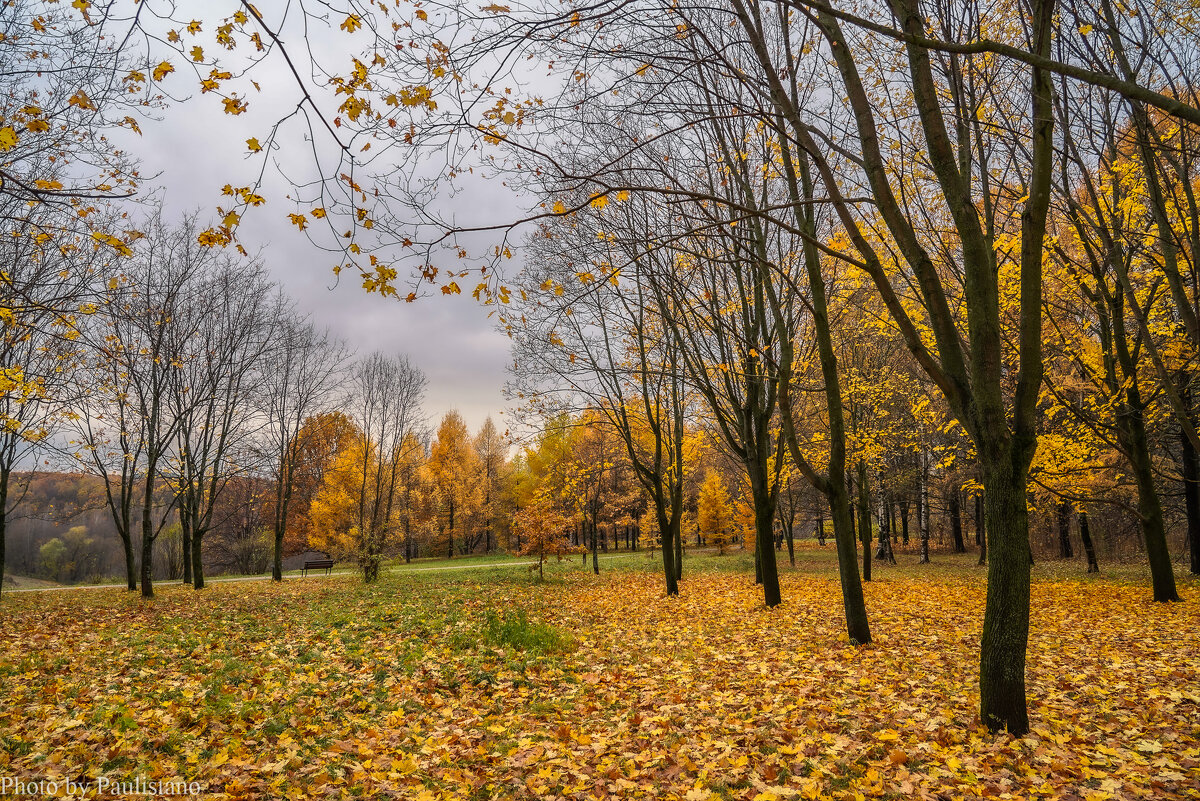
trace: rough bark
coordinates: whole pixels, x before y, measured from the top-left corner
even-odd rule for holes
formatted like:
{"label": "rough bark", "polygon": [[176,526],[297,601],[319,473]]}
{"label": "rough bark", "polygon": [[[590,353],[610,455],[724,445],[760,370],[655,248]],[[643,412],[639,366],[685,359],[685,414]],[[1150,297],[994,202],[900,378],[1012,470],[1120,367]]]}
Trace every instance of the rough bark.
{"label": "rough bark", "polygon": [[1006,728],[1014,734],[1027,732],[1029,727],[1026,703],[1025,667],[1028,636],[1030,567],[1028,559],[1029,545],[1026,501],[1027,468],[1006,459],[989,459],[985,465],[985,510],[992,553],[988,563],[987,610],[983,623],[980,669],[981,719],[992,729]]}

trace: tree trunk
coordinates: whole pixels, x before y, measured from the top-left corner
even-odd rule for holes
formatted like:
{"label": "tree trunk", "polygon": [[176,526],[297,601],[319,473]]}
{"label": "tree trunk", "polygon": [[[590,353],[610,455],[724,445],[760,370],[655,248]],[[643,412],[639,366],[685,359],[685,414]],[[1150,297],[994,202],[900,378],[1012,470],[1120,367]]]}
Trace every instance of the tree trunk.
{"label": "tree trunk", "polygon": [[894,509],[890,495],[886,499],[887,534],[886,539],[886,557],[889,564],[895,565],[896,561],[893,548],[895,536],[894,532],[895,526]]}
{"label": "tree trunk", "polygon": [[832,513],[835,544],[838,554],[840,581],[846,613],[847,633],[852,643],[865,645],[871,643],[871,635],[858,568],[854,530],[852,519],[852,508],[845,482],[836,480],[831,471],[829,501]]}
{"label": "tree trunk", "polygon": [[[1187,524],[1187,539],[1190,555],[1190,572],[1194,575],[1200,575],[1200,461],[1190,439],[1182,428],[1180,435],[1182,455],[1182,477]],[[1187,409],[1191,410],[1191,401],[1190,392],[1185,392],[1183,396]]]}
{"label": "tree trunk", "polygon": [[127,590],[131,592],[137,591],[138,587],[137,578],[138,574],[135,553],[129,524],[126,520],[126,524],[122,530],[118,532],[121,539],[125,558],[125,562],[127,582]]}
{"label": "tree trunk", "polygon": [[905,498],[899,502],[901,529],[901,537],[902,545],[906,547],[909,545],[909,521],[910,503],[906,495]]}
{"label": "tree trunk", "polygon": [[272,574],[272,580],[278,582],[283,581],[282,555],[284,531],[277,526],[274,532],[273,541]]}
{"label": "tree trunk", "polygon": [[5,468],[0,470],[0,596],[2,596],[4,583],[6,551],[7,516],[7,503],[11,469]]}
{"label": "tree trunk", "polygon": [[975,526],[975,543],[978,548],[982,545],[981,522],[983,518],[983,500],[980,494],[976,493],[974,496],[974,517],[973,521]]}
{"label": "tree trunk", "polygon": [[953,488],[949,495],[949,507],[951,527],[955,553],[965,553],[966,549],[964,540],[959,496],[959,492],[957,488]]}
{"label": "tree trunk", "polygon": [[595,575],[599,575],[598,554],[598,528],[593,520],[590,526],[591,530],[591,550],[593,571]]}
{"label": "tree trunk", "polygon": [[868,488],[865,462],[860,460],[857,467],[858,489],[858,532],[863,551],[863,562],[862,581],[871,581],[871,547],[872,535]]}
{"label": "tree trunk", "polygon": [[1069,503],[1061,499],[1057,506],[1056,514],[1059,544],[1059,557],[1065,559],[1073,559],[1073,550],[1070,538],[1070,516],[1071,508]]}
{"label": "tree trunk", "polygon": [[192,586],[197,590],[203,589],[205,585],[202,561],[202,546],[203,532],[197,531],[193,531],[191,541],[191,551],[190,556],[192,579]]}
{"label": "tree trunk", "polygon": [[[662,552],[665,583],[668,596],[678,596],[678,579],[674,561],[674,551],[669,545],[670,538],[673,536],[671,528],[678,529],[678,511],[673,513],[674,520],[667,518],[664,510],[655,509],[658,520],[660,533],[663,544]],[[635,549],[636,547],[636,534],[635,536]]]}
{"label": "tree trunk", "polygon": [[786,526],[786,538],[788,550],[790,567],[795,568],[794,541],[794,524],[790,524]]}
{"label": "tree trunk", "polygon": [[880,521],[879,542],[876,559],[892,564],[896,562],[892,548],[892,530],[894,523],[890,496],[884,494]]}
{"label": "tree trunk", "polygon": [[676,526],[675,539],[675,555],[674,562],[677,581],[682,581],[682,573],[683,551],[682,547],[683,541],[682,527],[681,523]]}
{"label": "tree trunk", "polygon": [[1015,464],[1005,449],[984,464],[985,507],[984,511],[991,543],[988,571],[987,594],[981,646],[980,675],[981,719],[991,729],[1006,728],[1015,735],[1024,734],[1029,728],[1025,687],[1025,665],[1029,626],[1030,574],[1028,527],[1026,500],[1028,469]]}
{"label": "tree trunk", "polygon": [[818,517],[816,525],[816,535],[820,546],[824,547],[826,538],[825,533],[823,514],[818,513]]}
{"label": "tree trunk", "polygon": [[[1176,588],[1173,570],[1166,541],[1162,510],[1154,480],[1144,423],[1139,405],[1131,403],[1129,411],[1129,424],[1127,428],[1129,443],[1129,455],[1133,476],[1138,489],[1138,510],[1151,572],[1154,600],[1160,602],[1180,601]],[[1129,389],[1131,394],[1137,390]]]}
{"label": "tree trunk", "polygon": [[976,496],[977,541],[979,548],[979,554],[978,566],[984,566],[987,562],[987,536],[986,515],[984,512],[984,492],[980,491]]}
{"label": "tree trunk", "polygon": [[[983,566],[987,564],[988,553],[987,555],[988,544],[986,526],[981,532],[981,537],[978,566]],[[1032,556],[1030,556],[1030,564],[1032,567]]]}
{"label": "tree trunk", "polygon": [[920,564],[930,563],[929,547],[930,541],[930,513],[928,495],[928,470],[925,455],[922,451],[921,458],[921,477],[918,495],[918,523],[920,542]]}
{"label": "tree trunk", "polygon": [[1086,511],[1080,510],[1078,516],[1080,535],[1088,564],[1088,573],[1099,573],[1099,568],[1092,539],[1091,539],[1088,519]]}
{"label": "tree trunk", "polygon": [[182,583],[191,585],[193,581],[191,553],[192,533],[189,517],[185,509],[181,507],[178,514],[181,531],[183,562],[183,574]]}
{"label": "tree trunk", "polygon": [[142,531],[140,578],[141,582],[141,595],[145,598],[153,598],[153,548],[155,535],[152,514],[154,465],[152,461],[147,470],[146,485],[143,495],[141,527]]}

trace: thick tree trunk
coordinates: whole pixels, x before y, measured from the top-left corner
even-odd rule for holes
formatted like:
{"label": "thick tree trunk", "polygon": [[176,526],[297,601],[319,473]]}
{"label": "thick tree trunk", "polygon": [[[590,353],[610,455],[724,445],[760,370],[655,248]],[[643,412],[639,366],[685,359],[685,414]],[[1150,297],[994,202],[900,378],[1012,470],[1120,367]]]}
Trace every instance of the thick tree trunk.
{"label": "thick tree trunk", "polygon": [[153,598],[153,558],[154,530],[152,513],[153,505],[153,486],[154,466],[152,462],[147,471],[146,485],[143,495],[141,527],[142,532],[140,576],[141,582],[141,595],[145,598]]}
{"label": "thick tree trunk", "polygon": [[1093,542],[1090,535],[1089,523],[1086,511],[1081,510],[1078,515],[1080,535],[1084,550],[1087,558],[1088,566],[1088,573],[1099,573],[1099,569]]}
{"label": "thick tree trunk", "polygon": [[1013,464],[1008,453],[1003,453],[984,464],[985,514],[991,547],[988,564],[987,594],[981,646],[980,677],[981,719],[991,729],[1007,728],[1014,735],[1024,734],[1029,729],[1025,687],[1025,665],[1029,626],[1030,574],[1028,527],[1026,500],[1027,469]]}
{"label": "thick tree trunk", "polygon": [[1132,404],[1128,424],[1129,455],[1133,475],[1138,491],[1138,511],[1151,573],[1154,600],[1161,602],[1179,601],[1177,593],[1173,570],[1166,541],[1163,515],[1153,475],[1144,423],[1140,409]]}
{"label": "thick tree trunk", "polygon": [[127,590],[131,592],[137,591],[138,587],[137,579],[138,575],[135,552],[131,534],[131,529],[127,520],[126,525],[119,533],[122,543],[125,560],[127,583]]}
{"label": "thick tree trunk", "polygon": [[662,552],[665,583],[668,596],[675,596],[679,594],[677,573],[674,563],[674,549],[670,547],[670,540],[673,536],[672,529],[678,530],[678,514],[674,515],[675,521],[667,517],[664,510],[656,510],[661,538],[663,543]]}
{"label": "thick tree trunk", "polygon": [[283,581],[282,555],[284,532],[276,526],[273,538],[272,577],[273,581],[279,582]]}
{"label": "thick tree trunk", "polygon": [[205,585],[202,558],[202,548],[203,532],[193,531],[191,542],[191,552],[184,558],[189,560],[191,564],[192,586],[197,590],[203,589]]}
{"label": "thick tree trunk", "polygon": [[865,645],[871,643],[871,634],[858,567],[854,529],[852,522],[852,508],[845,483],[837,479],[831,473],[829,500],[832,516],[835,545],[837,549],[840,580],[846,617],[847,633],[852,643]]}
{"label": "thick tree trunk", "polygon": [[930,562],[929,541],[929,530],[927,525],[923,525],[920,530],[920,555],[919,564],[925,564]]}
{"label": "thick tree trunk", "polygon": [[182,583],[191,585],[193,581],[191,552],[192,532],[190,521],[186,509],[180,508],[178,516],[181,531],[183,562],[183,574]]}
{"label": "thick tree trunk", "polygon": [[949,494],[949,508],[951,529],[955,553],[965,553],[966,549],[963,534],[963,529],[959,496],[959,492],[957,488],[952,488]]}
{"label": "thick tree trunk", "polygon": [[[757,559],[764,596],[765,605],[771,609],[781,603],[781,598],[776,557],[773,545],[773,526],[776,508],[776,500],[769,485],[769,464],[766,455],[750,461],[747,465],[755,517]],[[765,443],[760,442],[758,447],[765,447]]]}
{"label": "thick tree trunk", "polygon": [[282,558],[283,545],[286,532],[287,517],[291,494],[290,485],[291,467],[283,467],[282,471],[287,477],[286,482],[283,477],[277,482],[276,493],[276,506],[273,524],[272,580],[278,582],[283,580]]}
{"label": "thick tree trunk", "polygon": [[1059,557],[1065,559],[1072,559],[1074,555],[1070,537],[1070,516],[1071,508],[1069,503],[1063,499],[1057,504],[1056,515],[1059,544]]}

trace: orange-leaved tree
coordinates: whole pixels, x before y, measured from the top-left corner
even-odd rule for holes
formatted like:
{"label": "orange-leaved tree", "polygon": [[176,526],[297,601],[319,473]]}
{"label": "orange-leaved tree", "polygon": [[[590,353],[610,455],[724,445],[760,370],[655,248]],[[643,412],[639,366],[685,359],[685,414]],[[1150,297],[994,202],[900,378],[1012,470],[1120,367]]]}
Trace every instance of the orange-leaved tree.
{"label": "orange-leaved tree", "polygon": [[543,566],[548,556],[553,555],[561,559],[565,555],[579,552],[580,548],[571,545],[568,536],[571,520],[556,509],[554,503],[545,490],[538,490],[531,503],[517,513],[513,521],[514,529],[522,539],[524,544],[517,554],[523,556],[537,556],[538,561],[536,566],[539,574],[539,580],[544,580]]}

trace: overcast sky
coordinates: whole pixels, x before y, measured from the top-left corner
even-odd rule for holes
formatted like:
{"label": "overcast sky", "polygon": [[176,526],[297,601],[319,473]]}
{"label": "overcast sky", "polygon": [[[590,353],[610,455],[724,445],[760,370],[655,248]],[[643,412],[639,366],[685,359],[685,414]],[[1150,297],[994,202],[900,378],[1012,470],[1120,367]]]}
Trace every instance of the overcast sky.
{"label": "overcast sky", "polygon": [[[313,246],[286,218],[296,208],[286,197],[288,186],[276,176],[268,175],[262,193],[269,202],[245,215],[238,237],[250,253],[260,252],[268,271],[283,285],[302,311],[364,354],[374,350],[405,355],[424,371],[428,379],[425,407],[432,426],[450,409],[458,408],[474,432],[490,414],[502,432],[507,426],[501,389],[509,356],[509,340],[496,330],[485,308],[465,294],[453,297],[427,297],[410,304],[364,292],[357,277],[346,272],[338,283],[331,269],[337,258]],[[199,209],[203,218],[214,217],[224,184],[251,184],[259,163],[247,160],[246,139],[252,136],[265,140],[271,122],[294,104],[294,87],[278,69],[258,70],[253,77],[263,86],[261,95],[250,94],[250,113],[235,117],[221,113],[221,98],[192,91],[196,80],[185,72],[170,77],[180,92],[191,91],[191,98],[166,110],[161,121],[143,121],[141,137],[131,137],[124,144],[141,159],[148,186],[159,186],[164,205],[171,215]],[[510,213],[515,198],[496,182],[468,194],[458,202],[469,203],[471,216]],[[285,169],[303,170],[307,146],[298,127],[291,129],[274,156]]]}

